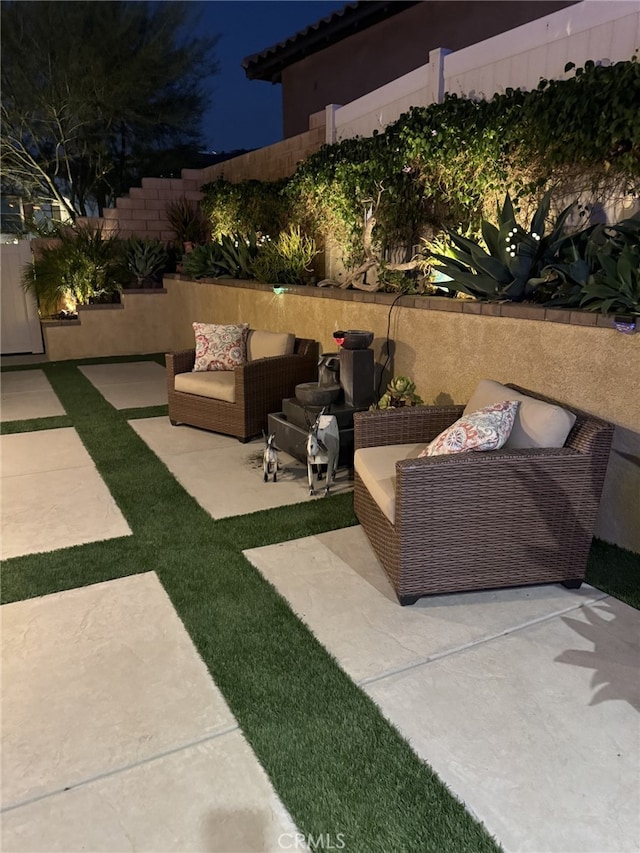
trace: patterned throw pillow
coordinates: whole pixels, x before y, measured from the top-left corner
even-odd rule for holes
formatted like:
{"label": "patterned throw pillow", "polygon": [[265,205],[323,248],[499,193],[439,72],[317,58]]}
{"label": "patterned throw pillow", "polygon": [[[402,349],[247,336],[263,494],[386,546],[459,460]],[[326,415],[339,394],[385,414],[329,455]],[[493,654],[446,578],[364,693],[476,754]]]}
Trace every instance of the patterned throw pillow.
{"label": "patterned throw pillow", "polygon": [[503,401],[463,416],[434,439],[418,456],[423,457],[478,451],[496,450],[502,447],[508,438],[514,423],[520,401]]}
{"label": "patterned throw pillow", "polygon": [[225,370],[231,370],[246,363],[246,342],[248,331],[248,324],[229,325],[209,324],[193,322],[193,327],[195,334],[195,361],[193,372]]}

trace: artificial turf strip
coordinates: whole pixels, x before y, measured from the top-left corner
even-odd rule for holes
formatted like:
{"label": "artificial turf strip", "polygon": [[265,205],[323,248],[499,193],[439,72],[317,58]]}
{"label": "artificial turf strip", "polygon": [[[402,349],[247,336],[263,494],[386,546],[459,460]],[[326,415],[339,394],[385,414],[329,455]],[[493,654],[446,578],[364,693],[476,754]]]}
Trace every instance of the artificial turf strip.
{"label": "artificial turf strip", "polygon": [[8,421],[0,423],[0,435],[46,430],[50,429],[71,427],[73,425],[71,419],[68,415],[61,415],[25,420]]}
{"label": "artificial turf strip", "polygon": [[141,408],[131,408],[119,410],[121,415],[125,420],[144,419],[159,417],[168,417],[168,405],[160,405]]}
{"label": "artificial turf strip", "polygon": [[343,833],[346,851],[429,851],[447,853],[495,851],[499,847],[384,719],[375,705],[346,675],[275,590],[243,556],[240,549],[306,535],[355,523],[348,494],[217,522],[212,520],[179,484],[122,417],[72,365],[52,364],[44,370],[133,532],[133,536],[5,561],[2,593],[6,601],[150,570],[156,571],[192,639],[281,798],[301,831],[314,836]]}
{"label": "artificial turf strip", "polygon": [[586,577],[587,582],[601,590],[625,602],[636,609],[640,609],[640,555],[595,538],[592,543],[587,566]]}

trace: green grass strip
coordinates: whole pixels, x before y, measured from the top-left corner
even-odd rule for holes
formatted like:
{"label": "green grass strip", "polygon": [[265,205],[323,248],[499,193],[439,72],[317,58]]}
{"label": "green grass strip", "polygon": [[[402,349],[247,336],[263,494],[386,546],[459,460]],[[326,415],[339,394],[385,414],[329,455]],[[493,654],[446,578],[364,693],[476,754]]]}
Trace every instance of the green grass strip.
{"label": "green grass strip", "polygon": [[500,849],[482,827],[460,804],[384,718],[373,702],[353,683],[282,598],[241,553],[240,549],[309,535],[355,523],[349,494],[214,522],[187,493],[123,418],[71,364],[59,363],[45,367],[47,376],[130,526],[134,536],[5,561],[3,572],[2,599],[10,601],[150,570],[156,571],[198,650],[282,800],[302,832],[314,836],[343,833],[348,851],[421,851],[437,853],[481,853]]}
{"label": "green grass strip", "polygon": [[168,405],[158,405],[141,408],[129,408],[119,410],[121,415],[125,420],[144,419],[164,416],[168,418]]}
{"label": "green grass strip", "polygon": [[0,435],[37,431],[60,428],[64,428],[73,426],[71,418],[67,415],[61,415],[25,420],[8,421],[0,423]]}
{"label": "green grass strip", "polygon": [[640,609],[640,555],[598,539],[594,539],[590,551],[586,575],[586,581],[593,586],[607,593],[637,609]]}

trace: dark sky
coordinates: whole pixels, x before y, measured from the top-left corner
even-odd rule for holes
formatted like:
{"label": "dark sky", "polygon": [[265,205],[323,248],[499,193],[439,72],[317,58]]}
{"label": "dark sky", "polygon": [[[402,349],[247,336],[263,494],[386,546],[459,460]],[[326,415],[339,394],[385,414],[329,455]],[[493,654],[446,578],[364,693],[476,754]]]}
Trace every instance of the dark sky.
{"label": "dark sky", "polygon": [[208,32],[220,35],[217,50],[220,72],[209,80],[212,88],[212,105],[203,122],[203,133],[207,150],[228,151],[237,149],[262,147],[282,139],[281,85],[257,80],[249,81],[241,65],[242,60],[249,55],[260,52],[335,11],[343,8],[347,1],[333,0],[276,0],[223,0],[204,0],[197,4],[202,7],[202,22]]}

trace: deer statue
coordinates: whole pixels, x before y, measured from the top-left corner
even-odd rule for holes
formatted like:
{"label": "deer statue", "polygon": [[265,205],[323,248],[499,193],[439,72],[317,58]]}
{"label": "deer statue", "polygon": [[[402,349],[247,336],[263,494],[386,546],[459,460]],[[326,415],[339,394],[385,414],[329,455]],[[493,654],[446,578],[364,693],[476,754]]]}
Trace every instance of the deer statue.
{"label": "deer statue", "polygon": [[322,476],[319,466],[326,465],[326,477],[325,496],[329,494],[330,487],[335,477],[338,460],[340,440],[337,420],[334,415],[326,415],[323,408],[310,428],[307,439],[307,460],[309,491],[310,497],[315,494],[313,475],[313,465],[317,466],[318,472],[318,481]]}
{"label": "deer statue", "polygon": [[264,482],[267,482],[271,473],[273,476],[273,482],[277,482],[277,473],[279,465],[278,450],[275,444],[275,433],[271,433],[268,437],[263,433],[265,440],[265,446],[263,454],[263,462]]}

